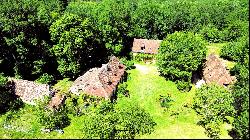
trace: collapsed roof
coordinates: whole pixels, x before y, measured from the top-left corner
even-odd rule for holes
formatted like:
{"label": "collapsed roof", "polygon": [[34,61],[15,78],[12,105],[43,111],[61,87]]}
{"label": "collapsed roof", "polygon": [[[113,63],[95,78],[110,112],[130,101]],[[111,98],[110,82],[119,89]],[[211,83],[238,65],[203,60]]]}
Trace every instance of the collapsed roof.
{"label": "collapsed roof", "polygon": [[217,57],[213,54],[210,54],[207,58],[207,60],[205,64],[205,66],[203,70],[203,75],[205,82],[209,84],[210,83],[214,82],[220,85],[224,85],[225,86],[231,84],[235,79],[236,78],[232,76],[231,77],[229,72],[226,68],[226,67],[222,61]]}
{"label": "collapsed roof", "polygon": [[77,78],[70,89],[71,92],[78,95],[82,92],[83,92],[90,95],[102,97],[106,98],[111,98],[112,95],[115,91],[119,82],[121,81],[125,72],[125,66],[119,62],[119,59],[113,56],[109,61],[107,64],[102,64],[104,65],[100,68],[93,68],[86,72],[84,75]]}

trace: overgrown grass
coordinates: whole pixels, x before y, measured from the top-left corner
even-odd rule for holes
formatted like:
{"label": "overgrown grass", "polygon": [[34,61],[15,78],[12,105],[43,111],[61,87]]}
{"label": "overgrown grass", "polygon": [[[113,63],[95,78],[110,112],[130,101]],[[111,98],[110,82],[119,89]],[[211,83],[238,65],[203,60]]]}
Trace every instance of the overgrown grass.
{"label": "overgrown grass", "polygon": [[[198,119],[195,111],[191,108],[193,99],[195,92],[194,85],[191,90],[192,91],[186,92],[179,92],[174,82],[167,81],[162,77],[159,76],[156,67],[152,65],[144,65],[147,69],[147,74],[138,69],[134,69],[129,71],[130,75],[130,79],[128,82],[128,88],[130,92],[130,100],[132,100],[140,103],[141,106],[152,115],[154,119],[157,124],[156,129],[153,134],[148,135],[144,135],[136,138],[209,138],[205,134],[205,129],[201,126],[197,125]],[[160,106],[160,100],[159,102],[160,95],[166,95],[170,94],[173,100],[174,100],[170,108],[164,108]],[[227,134],[226,129],[224,129],[221,138],[231,138]]]}

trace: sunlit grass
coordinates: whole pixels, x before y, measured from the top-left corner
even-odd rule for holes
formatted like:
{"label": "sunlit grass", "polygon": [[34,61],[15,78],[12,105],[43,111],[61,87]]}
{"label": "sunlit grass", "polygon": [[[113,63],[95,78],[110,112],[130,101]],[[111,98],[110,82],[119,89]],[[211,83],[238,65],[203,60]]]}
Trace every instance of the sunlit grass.
{"label": "sunlit grass", "polygon": [[[191,91],[187,92],[182,92],[178,91],[176,86],[174,82],[165,80],[166,79],[160,76],[159,77],[156,67],[152,65],[147,65],[143,64],[149,69],[150,72],[146,74],[137,69],[130,70],[129,72],[131,77],[128,83],[128,88],[130,92],[130,100],[133,100],[139,103],[153,118],[157,124],[155,131],[151,134],[136,137],[139,138],[179,138],[177,139],[186,138],[208,138],[205,133],[205,129],[201,126],[197,125],[198,117],[195,111],[191,108],[193,99],[195,95],[195,86],[192,87]],[[169,93],[174,101],[171,106],[167,109],[161,107],[159,99],[160,95],[167,95]],[[221,138],[230,138],[227,133],[226,129],[222,132]]]}
{"label": "sunlit grass", "polygon": [[219,56],[221,49],[225,44],[226,46],[226,43],[211,43],[206,46],[208,49],[207,56],[210,54],[214,53],[214,54]]}

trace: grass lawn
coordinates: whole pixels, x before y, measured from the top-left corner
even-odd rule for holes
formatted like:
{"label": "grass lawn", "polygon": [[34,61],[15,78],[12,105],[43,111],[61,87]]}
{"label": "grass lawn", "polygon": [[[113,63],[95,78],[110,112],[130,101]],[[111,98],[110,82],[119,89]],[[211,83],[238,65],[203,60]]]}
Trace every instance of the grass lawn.
{"label": "grass lawn", "polygon": [[[151,64],[137,64],[137,68],[129,71],[130,74],[128,84],[128,88],[130,92],[130,100],[132,100],[140,103],[141,106],[148,112],[149,112],[157,124],[155,131],[149,135],[143,135],[136,138],[208,138],[205,134],[205,129],[197,124],[198,119],[195,111],[191,108],[195,90],[194,85],[191,91],[187,92],[182,92],[178,91],[176,85],[172,81],[167,81],[162,77],[159,76],[157,70],[155,66]],[[166,95],[170,94],[173,100],[172,105],[168,109],[160,107],[160,100],[159,102],[160,95]],[[226,128],[222,132],[221,138],[231,138],[227,133]]]}

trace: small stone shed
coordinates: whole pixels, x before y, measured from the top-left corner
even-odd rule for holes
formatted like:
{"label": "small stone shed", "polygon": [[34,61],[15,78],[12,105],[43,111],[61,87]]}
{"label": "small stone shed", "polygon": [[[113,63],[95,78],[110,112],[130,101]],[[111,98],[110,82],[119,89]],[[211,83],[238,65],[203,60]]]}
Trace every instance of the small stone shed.
{"label": "small stone shed", "polygon": [[105,99],[110,99],[116,90],[119,83],[119,82],[123,81],[123,79],[125,72],[125,65],[121,64],[118,58],[117,58],[113,56],[109,61],[107,64],[103,64],[101,68],[93,68],[86,72],[84,75],[77,78],[70,89],[71,92],[77,95],[81,94],[79,93],[81,92],[85,93],[89,95],[97,96],[107,98]]}
{"label": "small stone shed", "polygon": [[158,50],[160,46],[160,44],[162,40],[154,40],[142,39],[138,39],[134,38],[132,49],[133,54],[134,53],[138,53],[153,54],[157,54],[158,52]]}
{"label": "small stone shed", "polygon": [[32,81],[17,79],[9,79],[11,82],[11,87],[12,87],[15,94],[24,102],[28,104],[35,105],[35,102],[33,102],[37,99],[40,99],[44,97],[42,96],[49,96],[50,94],[50,90],[49,85],[45,84],[39,84]]}
{"label": "small stone shed", "polygon": [[203,78],[207,84],[214,82],[218,84],[224,86],[222,85],[226,86],[234,82],[237,79],[233,76],[230,76],[230,74],[228,70],[227,70],[225,65],[216,55],[212,54],[210,54],[207,58],[204,69],[203,70]]}
{"label": "small stone shed", "polygon": [[50,96],[52,97],[48,105],[49,107],[54,108],[58,108],[62,103],[63,105],[65,98],[66,100],[65,96],[60,95],[56,93],[56,91],[51,90],[49,85],[45,84],[42,84],[31,81],[26,80],[9,78],[10,84],[11,88],[12,87],[14,94],[18,96],[23,102],[32,105],[36,105],[35,100],[39,100],[43,99],[44,96]]}

